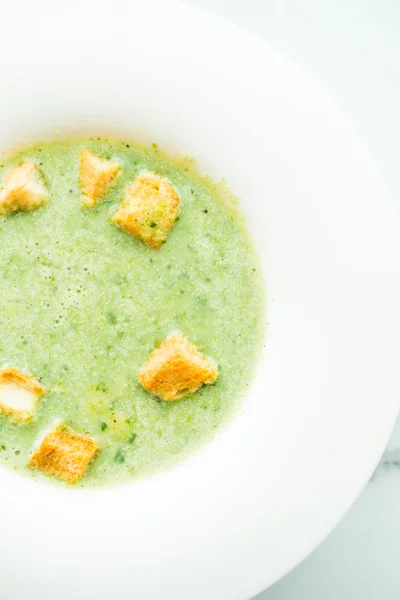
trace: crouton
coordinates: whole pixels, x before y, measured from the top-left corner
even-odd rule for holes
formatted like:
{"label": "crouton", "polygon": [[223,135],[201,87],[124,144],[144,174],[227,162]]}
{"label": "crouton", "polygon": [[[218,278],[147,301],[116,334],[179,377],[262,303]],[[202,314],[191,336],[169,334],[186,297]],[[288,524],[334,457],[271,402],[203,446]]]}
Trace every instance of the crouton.
{"label": "crouton", "polygon": [[0,373],[0,412],[11,417],[16,421],[24,423],[29,423],[33,418],[39,398],[45,393],[44,389],[38,382],[28,375],[12,367],[5,367]]}
{"label": "crouton", "polygon": [[38,470],[49,476],[53,476],[66,482],[71,484],[76,482],[81,479],[100,448],[96,441],[91,438],[69,430],[64,425],[56,425],[44,438],[38,448],[31,457],[27,467],[32,470]]}
{"label": "crouton", "polygon": [[152,353],[141,369],[139,375],[139,381],[145,389],[166,401],[174,401],[194,393],[201,385],[214,383],[218,375],[217,367],[212,362],[199,352],[199,350],[182,335],[175,333],[165,339]]}
{"label": "crouton", "polygon": [[94,155],[86,149],[80,150],[80,177],[83,194],[82,200],[84,205],[88,207],[92,207],[96,205],[100,198],[105,195],[115,182],[121,170],[121,166],[117,163],[98,157]]}
{"label": "crouton", "polygon": [[157,249],[163,244],[176,219],[179,209],[180,200],[174,188],[164,179],[150,172],[142,172],[130,185],[127,190],[122,204],[113,217],[113,222],[134,236],[140,239],[148,246]]}
{"label": "crouton", "polygon": [[35,164],[31,162],[27,162],[7,173],[4,182],[4,186],[0,193],[0,214],[5,215],[18,211],[32,211],[46,203],[49,198],[48,192],[41,181],[39,172]]}

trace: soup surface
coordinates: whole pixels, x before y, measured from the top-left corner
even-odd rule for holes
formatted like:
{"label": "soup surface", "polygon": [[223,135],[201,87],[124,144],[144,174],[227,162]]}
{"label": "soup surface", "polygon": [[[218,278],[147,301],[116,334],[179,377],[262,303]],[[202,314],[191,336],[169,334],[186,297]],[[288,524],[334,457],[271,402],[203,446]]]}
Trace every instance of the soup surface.
{"label": "soup surface", "polygon": [[[0,178],[22,162],[33,161],[38,166],[50,196],[48,204],[32,212],[22,212],[0,218],[0,366],[11,365],[39,379],[48,392],[40,399],[33,423],[19,424],[0,414],[0,462],[37,478],[51,479],[25,468],[34,448],[55,422],[61,421],[74,430],[95,438],[101,449],[78,485],[104,484],[128,478],[169,464],[211,437],[238,405],[251,378],[261,348],[265,322],[263,286],[259,265],[247,233],[229,192],[196,172],[190,160],[173,158],[153,147],[145,148],[124,142],[90,138],[39,143],[7,158],[0,166]],[[167,403],[143,389],[138,380],[139,370],[155,346],[175,330],[181,332],[218,365],[219,376],[214,385],[205,385],[189,398]],[[126,186],[144,169],[166,177],[180,197],[180,213],[162,248],[152,249],[110,222],[120,203]],[[79,150],[85,147],[96,155],[119,162],[123,168],[116,184],[98,205],[89,209],[82,205],[79,178]]]}

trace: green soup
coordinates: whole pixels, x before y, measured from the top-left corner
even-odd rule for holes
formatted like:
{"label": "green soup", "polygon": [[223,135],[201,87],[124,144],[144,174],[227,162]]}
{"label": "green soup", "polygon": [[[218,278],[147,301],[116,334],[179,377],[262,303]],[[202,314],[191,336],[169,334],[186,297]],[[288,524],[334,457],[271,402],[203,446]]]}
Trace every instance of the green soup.
{"label": "green soup", "polygon": [[[48,391],[40,400],[33,423],[16,425],[8,416],[0,415],[0,463],[23,472],[38,441],[57,420],[96,439],[101,449],[78,486],[111,483],[157,469],[182,457],[212,436],[218,427],[234,412],[253,374],[264,331],[264,302],[262,281],[258,263],[246,230],[228,192],[196,173],[190,161],[171,158],[154,147],[145,148],[123,142],[94,138],[41,143],[17,153],[1,164],[0,177],[23,161],[36,162],[51,196],[49,203],[38,210],[0,218],[0,367],[8,363],[40,380]],[[214,385],[205,385],[193,396],[174,402],[164,402],[142,388],[136,375],[154,347],[173,331],[179,331],[219,365],[219,377]],[[125,187],[144,169],[166,176],[181,198],[179,217],[161,249],[151,249],[110,222],[121,201]],[[79,179],[79,150],[83,147],[104,158],[120,161],[123,172],[114,188],[92,210],[82,206]],[[33,477],[46,478],[36,472]]]}

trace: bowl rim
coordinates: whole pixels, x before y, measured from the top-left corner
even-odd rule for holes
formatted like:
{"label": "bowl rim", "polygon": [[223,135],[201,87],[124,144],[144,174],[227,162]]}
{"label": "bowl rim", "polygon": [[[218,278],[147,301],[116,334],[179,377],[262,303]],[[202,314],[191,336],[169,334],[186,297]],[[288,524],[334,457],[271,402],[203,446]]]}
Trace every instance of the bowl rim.
{"label": "bowl rim", "polygon": [[[249,598],[260,592],[288,572],[318,545],[343,516],[363,488],[373,471],[393,427],[398,412],[398,405],[394,392],[380,408],[379,413],[369,416],[375,420],[375,438],[369,437],[371,422],[365,421],[367,433],[365,442],[346,463],[340,460],[340,466],[347,470],[340,475],[336,469],[335,474],[339,479],[324,482],[332,495],[330,505],[323,504],[323,514],[313,518],[312,530],[292,541],[296,519],[282,523],[282,534],[292,545],[285,558],[273,572],[268,573],[265,564],[266,556],[257,556],[260,540],[252,539],[254,565],[244,561],[240,569],[235,568],[236,563],[233,559],[230,585],[211,569],[213,592],[209,597],[218,599]],[[239,46],[241,54],[258,66],[262,65],[262,59],[275,63],[282,72],[282,85],[293,78],[315,101],[324,113],[332,116],[332,121],[340,123],[354,149],[354,154],[360,157],[366,169],[366,177],[372,180],[376,190],[380,189],[382,210],[390,205],[385,187],[372,161],[354,131],[337,108],[320,88],[295,66],[293,62],[285,58],[270,45],[251,34],[221,18],[176,0],[169,0],[168,4],[161,0],[150,0],[140,13],[141,19],[153,17],[152,27],[161,35],[162,27],[166,23],[177,35],[180,28],[193,28],[193,48],[207,31],[207,48],[193,50],[194,54],[202,52],[208,54],[217,47],[217,40],[224,40],[225,52],[223,60],[227,62],[226,53],[228,48],[233,54],[228,68],[233,69]],[[307,491],[296,499],[300,510],[305,514],[310,506],[317,506],[321,497],[321,480],[306,481]],[[88,0],[81,8],[77,0],[73,0],[67,11],[80,15],[79,35],[82,35],[82,27],[91,25],[91,9],[98,3]],[[89,511],[95,491],[84,495],[67,493],[70,510],[78,512],[84,504]],[[39,0],[35,7],[36,17],[32,17],[36,24],[39,17],[51,23],[50,0]],[[65,492],[45,486],[49,501],[62,504],[61,497]],[[56,10],[57,23],[63,18],[70,26],[71,20],[60,5]],[[113,489],[101,491],[103,505],[113,501]],[[124,0],[114,0],[113,13],[119,8],[128,11],[128,2]],[[186,593],[191,582],[197,586],[198,579],[182,580],[182,599]],[[15,479],[15,498],[18,494],[25,495],[26,486]],[[102,46],[98,34],[89,32],[87,41]],[[41,501],[39,488],[32,491],[32,506]],[[151,495],[156,485],[153,480],[148,482],[146,494]],[[393,322],[393,340],[399,327],[398,316]],[[388,237],[394,236],[394,232],[389,225],[391,214],[388,208]],[[21,0],[15,4],[29,11],[27,0]],[[391,265],[387,268],[392,276],[397,274],[399,270]],[[398,286],[393,291],[393,303],[399,299]],[[24,512],[23,505],[17,502],[13,510]],[[56,528],[56,519],[59,515],[55,512],[50,523]],[[121,500],[120,509],[128,510],[128,504]],[[148,595],[142,590],[142,597],[156,598],[162,596]],[[64,28],[63,43],[68,44],[68,37]],[[334,489],[340,479],[344,489]],[[253,76],[256,69],[249,66],[249,76]],[[49,45],[56,43],[50,31]],[[187,473],[187,465],[176,471]],[[1,480],[11,482],[15,478],[10,476]],[[117,35],[115,31],[109,35],[113,40]],[[14,9],[6,7],[11,16]],[[212,560],[205,556],[203,547],[203,560]],[[168,576],[164,573],[163,577],[169,583]],[[233,593],[233,582],[238,592]],[[393,389],[396,376],[393,372]],[[1,551],[4,555],[6,551],[4,545]],[[26,519],[33,514],[25,513]],[[185,32],[181,29],[181,35],[185,37]],[[398,247],[394,239],[393,248]],[[314,503],[310,505],[310,496]],[[145,21],[143,27],[148,27]]]}

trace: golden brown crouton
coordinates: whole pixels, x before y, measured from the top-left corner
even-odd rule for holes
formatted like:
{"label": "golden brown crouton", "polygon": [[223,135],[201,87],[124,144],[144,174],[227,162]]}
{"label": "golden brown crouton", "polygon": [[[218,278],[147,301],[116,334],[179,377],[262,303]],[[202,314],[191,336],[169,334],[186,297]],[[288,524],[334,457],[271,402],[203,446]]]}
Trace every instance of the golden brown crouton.
{"label": "golden brown crouton", "polygon": [[45,392],[44,388],[35,380],[28,375],[12,367],[5,367],[0,373],[0,412],[10,416],[17,421],[27,423],[31,421],[35,412],[38,400]]}
{"label": "golden brown crouton", "polygon": [[127,189],[124,201],[113,217],[113,222],[134,236],[140,239],[147,245],[153,248],[159,248],[165,240],[174,223],[178,213],[180,201],[176,192],[168,182],[157,175],[147,172],[142,172],[131,184]]}
{"label": "golden brown crouton", "polygon": [[193,394],[201,385],[214,383],[218,375],[217,367],[209,360],[191,343],[182,335],[175,333],[165,339],[151,354],[139,373],[139,381],[145,389],[167,401],[174,401],[185,396]]}
{"label": "golden brown crouton", "polygon": [[0,193],[0,214],[5,215],[18,211],[31,211],[46,203],[49,197],[48,193],[41,181],[39,173],[35,164],[31,162],[27,162],[10,171],[6,176],[4,182],[4,186]]}
{"label": "golden brown crouton", "polygon": [[80,176],[83,195],[82,200],[85,205],[89,207],[93,207],[107,191],[111,188],[120,172],[121,166],[117,163],[98,157],[94,155],[85,148],[80,151]]}
{"label": "golden brown crouton", "polygon": [[39,447],[32,456],[27,466],[33,470],[38,470],[49,476],[54,476],[69,483],[74,483],[81,479],[93,459],[100,448],[96,441],[91,438],[66,429],[63,425],[56,425],[45,437],[42,441]]}

